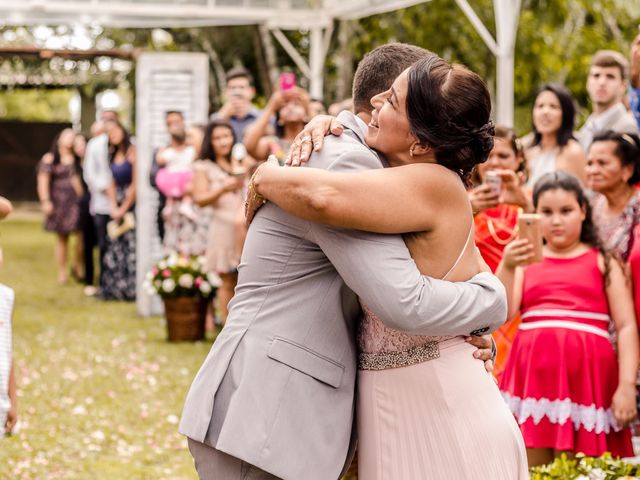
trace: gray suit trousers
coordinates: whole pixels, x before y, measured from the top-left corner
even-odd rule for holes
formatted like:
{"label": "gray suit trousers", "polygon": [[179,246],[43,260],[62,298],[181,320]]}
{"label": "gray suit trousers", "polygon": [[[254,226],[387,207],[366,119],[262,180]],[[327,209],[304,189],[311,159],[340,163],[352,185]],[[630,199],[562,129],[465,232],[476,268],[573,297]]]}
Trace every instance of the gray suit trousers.
{"label": "gray suit trousers", "polygon": [[280,480],[280,479],[254,466],[207,445],[193,440],[189,438],[188,443],[189,449],[194,460],[195,467],[200,480]]}

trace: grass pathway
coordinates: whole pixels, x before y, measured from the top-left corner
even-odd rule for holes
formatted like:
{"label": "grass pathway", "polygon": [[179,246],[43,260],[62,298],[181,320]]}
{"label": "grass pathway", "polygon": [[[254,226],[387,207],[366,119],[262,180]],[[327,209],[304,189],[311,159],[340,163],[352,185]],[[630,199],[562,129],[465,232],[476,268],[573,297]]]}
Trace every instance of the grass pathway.
{"label": "grass pathway", "polygon": [[196,479],[184,438],[177,433],[177,425],[188,386],[210,348],[211,342],[191,344],[170,344],[166,342],[163,320],[159,318],[145,319],[138,317],[133,304],[106,302],[84,297],[78,284],[58,288],[52,255],[54,237],[42,231],[38,221],[14,219],[0,223],[0,243],[4,251],[4,266],[0,268],[0,281],[16,290],[16,307],[14,317],[14,358],[19,389],[19,415],[22,428],[18,434],[0,441],[0,479],[112,479],[116,480],[161,479]]}

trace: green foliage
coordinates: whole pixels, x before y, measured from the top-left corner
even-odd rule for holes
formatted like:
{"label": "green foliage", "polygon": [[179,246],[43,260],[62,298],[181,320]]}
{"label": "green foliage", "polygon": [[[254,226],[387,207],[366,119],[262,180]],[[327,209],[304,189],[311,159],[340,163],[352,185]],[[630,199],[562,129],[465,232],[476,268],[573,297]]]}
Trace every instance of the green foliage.
{"label": "green foliage", "polygon": [[570,459],[564,454],[553,462],[547,465],[530,469],[531,476],[531,480],[550,480],[554,479],[563,480],[596,480],[635,479],[640,473],[639,466],[626,463],[619,459],[612,458],[610,454],[606,452],[603,456],[595,458],[578,454],[575,459]]}
{"label": "green foliage", "polygon": [[[637,26],[640,21],[640,2],[636,0],[622,2],[617,0],[523,0],[516,45],[515,85],[516,107],[531,108],[536,90],[544,83],[556,82],[565,84],[584,108],[581,116],[586,117],[588,102],[585,84],[590,58],[598,49],[614,49],[628,54],[630,42],[638,32]],[[413,7],[364,19],[359,22],[361,30],[352,41],[356,59],[377,46],[390,41],[408,42],[427,48],[452,61],[463,63],[483,77],[491,89],[495,89],[495,58],[453,0],[435,0]],[[492,0],[470,0],[470,4],[495,38],[495,25]],[[517,115],[516,126],[520,133],[525,133],[530,127],[530,115]]]}
{"label": "green foliage", "polygon": [[73,94],[72,89],[54,89],[50,90],[38,89],[17,89],[13,90],[0,90],[0,117],[6,120],[16,120],[36,122],[70,122],[69,102]]}

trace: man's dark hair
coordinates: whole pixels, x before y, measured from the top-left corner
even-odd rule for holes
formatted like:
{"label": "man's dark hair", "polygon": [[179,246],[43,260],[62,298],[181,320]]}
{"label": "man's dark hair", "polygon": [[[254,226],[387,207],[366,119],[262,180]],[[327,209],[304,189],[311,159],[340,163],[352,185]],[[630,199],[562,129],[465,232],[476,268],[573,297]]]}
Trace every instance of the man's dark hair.
{"label": "man's dark hair", "polygon": [[166,118],[170,115],[174,114],[178,115],[182,118],[184,119],[184,115],[182,111],[176,110],[169,110],[165,112],[165,118]]}
{"label": "man's dark hair", "polygon": [[354,76],[352,94],[355,113],[372,111],[371,98],[380,93],[389,89],[397,77],[405,70],[418,61],[433,54],[427,50],[413,45],[401,43],[390,43],[376,48],[365,55],[359,63]]}
{"label": "man's dark hair", "polygon": [[246,78],[251,86],[254,84],[252,75],[249,71],[241,67],[235,67],[226,72],[226,83],[234,79],[239,78]]}

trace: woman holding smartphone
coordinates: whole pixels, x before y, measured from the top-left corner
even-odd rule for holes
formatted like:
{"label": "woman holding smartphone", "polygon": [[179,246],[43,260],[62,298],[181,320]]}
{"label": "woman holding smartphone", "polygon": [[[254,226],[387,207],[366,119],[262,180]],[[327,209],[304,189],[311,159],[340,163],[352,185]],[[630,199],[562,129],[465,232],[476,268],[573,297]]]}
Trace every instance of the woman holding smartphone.
{"label": "woman holding smartphone", "polygon": [[[274,92],[261,115],[255,122],[248,127],[245,133],[243,142],[249,154],[258,161],[266,160],[269,155],[275,155],[282,164],[288,152],[290,146],[297,134],[301,132],[309,118],[309,96],[306,91],[295,86],[294,79],[290,74],[282,74],[280,84],[280,89]],[[275,135],[268,133],[272,118],[276,118]]]}
{"label": "woman holding smartphone", "polygon": [[[472,179],[475,185],[468,193],[474,213],[475,233],[475,242],[484,260],[494,273],[501,260],[505,246],[518,236],[518,217],[523,212],[529,212],[533,210],[530,199],[524,190],[527,175],[526,164],[523,151],[513,129],[497,125],[494,140],[494,146],[490,153],[487,161],[478,165]],[[518,316],[511,318],[493,334],[498,353],[495,361],[493,374],[499,379],[502,373],[520,321]]]}
{"label": "woman holding smartphone", "polygon": [[[622,265],[602,248],[591,216],[590,207],[578,179],[569,173],[559,171],[542,176],[534,188],[533,199],[545,242],[542,262],[533,264],[534,247],[528,239],[515,240],[506,246],[497,274],[507,289],[509,314],[521,313],[522,321],[500,383],[504,398],[519,424],[525,441],[530,466],[546,464],[562,453],[598,456],[606,452],[622,457],[633,456],[629,423],[636,417],[635,384],[638,361],[638,335],[631,292]],[[608,329],[612,321],[618,334],[618,359],[611,343]]]}

